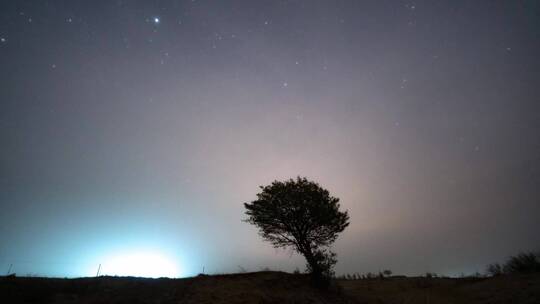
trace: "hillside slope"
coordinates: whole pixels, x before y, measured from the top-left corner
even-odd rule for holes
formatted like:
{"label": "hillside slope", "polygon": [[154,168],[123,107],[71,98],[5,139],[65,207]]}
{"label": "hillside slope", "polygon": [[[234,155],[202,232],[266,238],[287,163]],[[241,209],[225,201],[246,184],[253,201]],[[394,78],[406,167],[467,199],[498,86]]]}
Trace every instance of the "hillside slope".
{"label": "hillside slope", "polygon": [[331,291],[322,292],[311,287],[308,276],[296,275],[280,272],[258,272],[253,273],[207,276],[201,276],[183,279],[154,279],[123,277],[109,277],[70,279],[26,278],[0,278],[0,302],[5,303],[147,303],[335,303],[389,303],[494,303],[540,303],[540,275],[521,275],[482,279],[404,278],[357,280],[337,280]]}
{"label": "hillside slope", "polygon": [[393,303],[439,303],[443,304],[450,303],[492,304],[505,303],[525,303],[536,304],[540,303],[540,275],[536,274],[529,275],[515,275],[490,278],[427,278],[423,277],[407,278],[360,280],[342,280],[338,283],[343,287],[343,292],[361,303],[376,303],[380,304]]}
{"label": "hillside slope", "polygon": [[111,277],[68,279],[22,278],[2,278],[0,282],[0,294],[7,303],[151,303],[269,303],[355,303],[350,300],[346,300],[346,295],[334,292],[321,292],[311,287],[308,276],[302,275],[296,275],[280,272],[259,272],[253,273],[224,275],[204,276],[182,279],[154,279],[123,277]]}

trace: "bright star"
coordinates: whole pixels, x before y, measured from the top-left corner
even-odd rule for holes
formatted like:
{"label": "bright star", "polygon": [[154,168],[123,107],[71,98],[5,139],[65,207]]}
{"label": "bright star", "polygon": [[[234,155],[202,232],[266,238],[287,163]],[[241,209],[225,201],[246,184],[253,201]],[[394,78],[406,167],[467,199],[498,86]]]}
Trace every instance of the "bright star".
{"label": "bright star", "polygon": [[160,22],[160,19],[158,17],[154,17],[153,21],[154,19],[154,23],[156,23],[156,24]]}

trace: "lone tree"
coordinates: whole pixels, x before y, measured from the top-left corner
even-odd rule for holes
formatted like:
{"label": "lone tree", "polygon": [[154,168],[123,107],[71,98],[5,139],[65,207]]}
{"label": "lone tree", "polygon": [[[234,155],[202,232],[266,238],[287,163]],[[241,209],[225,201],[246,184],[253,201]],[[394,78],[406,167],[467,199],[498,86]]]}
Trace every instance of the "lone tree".
{"label": "lone tree", "polygon": [[342,232],[349,224],[349,217],[347,211],[340,211],[339,199],[331,196],[328,191],[324,189],[316,183],[300,177],[295,180],[291,179],[283,182],[275,181],[269,186],[259,186],[262,190],[257,196],[257,200],[245,204],[247,218],[245,221],[258,227],[260,235],[266,240],[272,243],[274,247],[291,247],[306,258],[308,270],[317,284],[326,284],[333,273],[332,269],[336,262],[336,255],[329,250],[330,245],[337,239],[338,233]]}

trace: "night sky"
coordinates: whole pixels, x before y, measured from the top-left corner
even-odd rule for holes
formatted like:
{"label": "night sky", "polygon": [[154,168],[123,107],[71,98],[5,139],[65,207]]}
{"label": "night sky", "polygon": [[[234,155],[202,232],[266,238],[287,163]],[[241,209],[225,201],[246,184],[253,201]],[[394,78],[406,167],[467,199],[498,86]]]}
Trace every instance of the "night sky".
{"label": "night sky", "polygon": [[391,269],[394,273],[411,275],[432,272],[451,275],[485,270],[485,265],[519,252],[540,249],[540,4],[536,1],[201,1],[27,1],[5,0],[0,2],[0,269],[2,275],[10,268],[19,275],[94,276],[100,263],[102,274],[158,276],[192,276],[200,272],[217,273],[259,270],[264,267],[287,271],[305,267],[304,259],[288,250],[275,250],[258,236],[256,228],[244,222],[244,203],[255,199],[260,185],[301,175],[320,183],[349,210],[351,224],[333,246],[338,255],[337,274]]}

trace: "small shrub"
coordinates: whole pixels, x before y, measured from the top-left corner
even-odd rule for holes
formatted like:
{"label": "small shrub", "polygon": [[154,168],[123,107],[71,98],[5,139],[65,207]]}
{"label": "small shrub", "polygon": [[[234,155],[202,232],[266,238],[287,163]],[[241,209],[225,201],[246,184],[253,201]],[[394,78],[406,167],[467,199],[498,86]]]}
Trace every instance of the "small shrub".
{"label": "small shrub", "polygon": [[530,253],[520,253],[515,256],[511,256],[506,262],[503,267],[503,272],[508,274],[519,273],[529,273],[540,272],[540,259],[538,254]]}
{"label": "small shrub", "polygon": [[514,256],[510,256],[502,265],[498,263],[494,263],[487,265],[486,270],[487,275],[492,276],[497,276],[505,274],[514,274],[535,273],[540,272],[540,253],[536,253],[530,252],[526,253],[522,252]]}
{"label": "small shrub", "polygon": [[489,276],[499,276],[503,274],[503,267],[498,263],[492,263],[487,266],[486,271]]}
{"label": "small shrub", "polygon": [[483,276],[480,272],[476,271],[476,272],[470,275],[469,277],[472,278],[482,278]]}
{"label": "small shrub", "polygon": [[438,275],[436,273],[426,272],[425,277],[429,279],[436,278],[437,278]]}
{"label": "small shrub", "polygon": [[239,265],[238,264],[239,273],[247,273],[247,270],[243,267]]}

